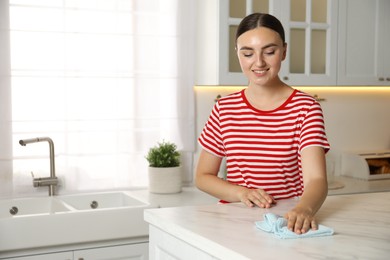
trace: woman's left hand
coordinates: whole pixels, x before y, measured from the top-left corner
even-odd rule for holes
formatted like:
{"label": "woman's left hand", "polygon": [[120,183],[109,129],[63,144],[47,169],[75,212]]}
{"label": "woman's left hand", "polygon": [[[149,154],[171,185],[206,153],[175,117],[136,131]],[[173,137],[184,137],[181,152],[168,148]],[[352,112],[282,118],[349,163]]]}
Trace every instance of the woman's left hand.
{"label": "woman's left hand", "polygon": [[310,209],[306,209],[303,207],[298,206],[287,212],[284,217],[288,220],[287,227],[288,229],[296,233],[297,234],[301,234],[305,233],[311,229],[316,230],[318,229],[318,226],[313,214],[311,210]]}

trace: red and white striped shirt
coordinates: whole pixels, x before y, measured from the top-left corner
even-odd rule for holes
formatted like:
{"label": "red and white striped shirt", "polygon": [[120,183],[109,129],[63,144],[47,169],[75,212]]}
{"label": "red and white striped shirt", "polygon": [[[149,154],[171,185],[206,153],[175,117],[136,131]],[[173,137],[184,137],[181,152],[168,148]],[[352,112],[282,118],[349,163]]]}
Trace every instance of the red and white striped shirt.
{"label": "red and white striped shirt", "polygon": [[243,90],[222,98],[216,103],[206,124],[198,140],[203,149],[217,156],[222,157],[226,156],[227,166],[227,180],[231,183],[255,189],[260,187],[276,199],[284,199],[301,196],[303,192],[303,184],[300,153],[307,146],[319,146],[329,151],[329,144],[326,137],[322,110],[319,103],[311,96],[296,89],[287,100],[277,109],[270,111],[261,111],[251,106]]}

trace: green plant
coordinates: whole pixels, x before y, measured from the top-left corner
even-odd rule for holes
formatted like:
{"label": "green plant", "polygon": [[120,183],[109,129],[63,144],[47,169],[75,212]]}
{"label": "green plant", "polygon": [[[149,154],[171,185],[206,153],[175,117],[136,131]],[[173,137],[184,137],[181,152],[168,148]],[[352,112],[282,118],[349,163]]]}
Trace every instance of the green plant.
{"label": "green plant", "polygon": [[180,166],[180,154],[177,150],[177,146],[175,144],[168,142],[163,141],[162,143],[158,143],[158,145],[154,147],[150,148],[150,149],[146,157],[150,167],[175,167]]}

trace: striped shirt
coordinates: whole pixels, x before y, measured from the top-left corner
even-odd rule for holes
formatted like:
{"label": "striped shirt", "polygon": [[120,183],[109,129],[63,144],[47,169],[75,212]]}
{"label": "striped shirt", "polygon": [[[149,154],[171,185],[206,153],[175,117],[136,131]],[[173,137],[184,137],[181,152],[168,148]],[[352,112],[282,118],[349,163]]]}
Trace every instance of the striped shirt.
{"label": "striped shirt", "polygon": [[222,98],[216,103],[206,124],[198,140],[203,149],[219,157],[226,157],[227,167],[227,180],[231,183],[254,189],[261,188],[276,199],[284,199],[301,196],[303,192],[303,183],[300,152],[306,147],[313,146],[323,147],[327,152],[329,145],[325,132],[322,110],[319,103],[311,96],[298,90],[294,90],[290,97],[277,109],[270,111],[261,111],[250,105],[243,90]]}

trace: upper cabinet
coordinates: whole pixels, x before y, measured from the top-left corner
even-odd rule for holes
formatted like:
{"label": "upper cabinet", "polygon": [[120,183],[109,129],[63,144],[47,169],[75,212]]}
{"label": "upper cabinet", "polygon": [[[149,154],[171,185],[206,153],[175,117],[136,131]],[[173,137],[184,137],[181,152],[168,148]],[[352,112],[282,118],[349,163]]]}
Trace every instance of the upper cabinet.
{"label": "upper cabinet", "polygon": [[247,15],[254,12],[274,13],[270,5],[271,0],[197,0],[197,26],[196,85],[247,85],[247,81],[240,68],[235,50],[235,32],[240,21]]}
{"label": "upper cabinet", "polygon": [[390,1],[386,0],[344,0],[339,2],[339,12],[343,14],[339,20],[338,69],[338,76],[337,83],[340,85],[390,85],[390,9]]}
{"label": "upper cabinet", "polygon": [[218,65],[219,73],[219,82],[224,85],[228,84],[241,85],[247,85],[247,80],[241,71],[235,47],[235,35],[239,24],[244,17],[252,13],[256,12],[269,13],[273,14],[276,8],[270,7],[272,0],[223,0],[219,2],[219,21],[220,25],[219,36],[219,67]]}
{"label": "upper cabinet", "polygon": [[287,45],[287,56],[284,62],[279,75],[283,81],[292,86],[309,85],[390,85],[390,10],[390,0],[239,0],[197,0],[197,38],[196,85],[247,85],[247,80],[241,71],[235,49],[235,33],[238,25],[245,16],[254,12],[264,12],[272,14],[281,20],[285,30]]}
{"label": "upper cabinet", "polygon": [[291,85],[335,85],[337,72],[336,62],[337,40],[337,25],[338,13],[337,2],[330,0],[291,0],[285,1],[281,4],[282,11],[280,19],[285,28],[286,40],[288,45],[287,52],[287,57],[282,67],[280,74],[282,80]]}

